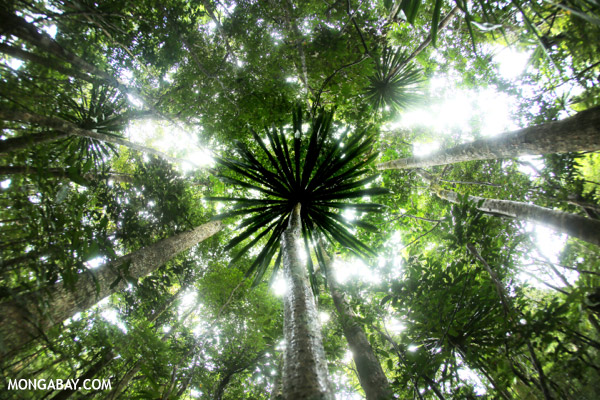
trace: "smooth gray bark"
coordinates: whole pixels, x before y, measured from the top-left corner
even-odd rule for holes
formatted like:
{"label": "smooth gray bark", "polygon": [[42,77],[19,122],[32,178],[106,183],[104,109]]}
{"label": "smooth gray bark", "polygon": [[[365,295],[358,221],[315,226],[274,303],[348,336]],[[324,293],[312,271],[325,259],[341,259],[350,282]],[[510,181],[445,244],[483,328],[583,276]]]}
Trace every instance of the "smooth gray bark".
{"label": "smooth gray bark", "polygon": [[18,350],[32,340],[42,335],[55,325],[60,323],[78,312],[84,311],[111,294],[124,289],[127,285],[126,276],[136,279],[146,276],[178,254],[192,247],[218,232],[222,226],[221,221],[211,221],[190,231],[184,232],[162,240],[105,264],[95,270],[80,274],[73,291],[60,281],[48,288],[25,294],[0,305],[0,354],[4,356]]}
{"label": "smooth gray bark", "polygon": [[337,283],[330,273],[330,268],[332,264],[331,259],[325,251],[322,251],[326,263],[325,270],[330,293],[339,316],[340,321],[346,338],[352,353],[354,362],[358,373],[360,383],[365,393],[367,400],[388,400],[393,398],[393,394],[386,376],[369,342],[363,329],[356,321],[356,316],[346,300]]}
{"label": "smooth gray bark", "polygon": [[[99,141],[117,144],[142,152],[157,156],[172,162],[187,161],[178,158],[169,156],[164,153],[154,149],[131,142],[122,138],[80,128],[76,125],[68,121],[55,117],[48,117],[29,112],[9,109],[0,109],[0,118],[1,120],[22,122],[44,126],[66,134],[69,136],[76,136],[99,140]],[[18,142],[14,142],[15,139],[8,139],[0,142],[0,150],[4,153],[21,149],[23,148],[23,143],[36,144],[46,142],[50,140],[46,135],[34,134],[22,137]],[[57,136],[56,139],[62,138],[64,136]]]}
{"label": "smooth gray bark", "polygon": [[[551,228],[558,232],[567,234],[590,243],[600,246],[600,220],[591,219],[578,215],[521,202],[508,200],[491,199],[474,196],[467,196],[469,201],[475,203],[477,209],[490,214],[506,216],[518,219],[531,221]],[[458,193],[438,188],[434,190],[438,197],[456,204],[460,203]],[[435,177],[431,174],[424,170],[417,170],[418,175],[431,184],[435,184]]]}
{"label": "smooth gray bark", "polygon": [[444,165],[467,161],[507,158],[514,158],[525,155],[535,155],[584,151],[595,151],[600,149],[600,107],[594,107],[562,120],[526,128],[506,133],[496,137],[477,140],[473,142],[460,145],[425,156],[405,158],[381,163],[377,165],[378,170],[424,168],[439,165]]}
{"label": "smooth gray bark", "polygon": [[[468,196],[469,201],[474,202],[477,209],[487,213],[497,214],[538,223],[551,228],[560,233],[564,233],[590,243],[600,246],[600,221],[561,211],[520,202],[507,200],[489,199],[476,196]],[[459,196],[456,192],[444,190],[439,190],[435,193],[441,198],[449,201],[453,203],[459,203]],[[480,206],[478,202],[482,202]]]}
{"label": "smooth gray bark", "polygon": [[333,395],[330,390],[329,385],[327,366],[315,301],[309,282],[307,268],[301,261],[300,255],[301,249],[301,234],[300,203],[293,210],[287,229],[282,233],[281,244],[283,271],[288,290],[284,296],[284,335],[286,343],[283,372],[283,399],[288,400],[308,399],[313,400],[333,400]]}

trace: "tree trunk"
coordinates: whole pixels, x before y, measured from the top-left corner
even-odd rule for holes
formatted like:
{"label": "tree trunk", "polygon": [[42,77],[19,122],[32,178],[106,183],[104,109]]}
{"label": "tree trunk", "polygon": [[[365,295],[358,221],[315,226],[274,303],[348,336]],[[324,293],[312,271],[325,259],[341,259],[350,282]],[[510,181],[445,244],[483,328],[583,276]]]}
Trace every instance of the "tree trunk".
{"label": "tree trunk", "polygon": [[36,63],[46,68],[55,70],[65,75],[84,80],[93,84],[103,83],[101,79],[90,76],[78,70],[64,66],[58,61],[54,59],[40,56],[20,48],[1,43],[0,44],[0,52],[11,56],[25,62],[27,61]]}
{"label": "tree trunk", "polygon": [[218,232],[222,226],[220,221],[212,221],[189,231],[161,240],[154,244],[138,250],[103,265],[97,269],[80,274],[73,291],[62,282],[58,282],[51,287],[22,295],[8,302],[0,304],[0,353],[5,357],[10,353],[17,351],[30,341],[40,336],[53,326],[60,323],[78,312],[84,311],[111,294],[124,289],[127,285],[126,277],[137,279],[146,276],[178,254],[188,249]]}
{"label": "tree trunk", "polygon": [[[109,351],[104,351],[99,360],[90,367],[88,368],[86,372],[78,377],[78,381],[83,383],[85,380],[92,379],[114,359],[115,355],[112,350],[107,350]],[[64,389],[49,400],[65,400],[71,397],[77,390],[75,389]]]}
{"label": "tree trunk", "polygon": [[481,139],[422,157],[410,157],[382,163],[377,165],[378,170],[422,168],[468,161],[507,158],[514,158],[525,155],[535,155],[553,153],[561,153],[583,151],[595,151],[600,149],[600,107],[594,107],[562,120],[522,129],[506,133],[497,137]]}
{"label": "tree trunk", "polygon": [[[169,156],[164,153],[154,149],[131,142],[122,138],[80,128],[76,125],[68,121],[55,117],[48,117],[29,112],[0,108],[0,119],[8,121],[16,121],[45,126],[66,134],[69,136],[76,136],[99,140],[99,141],[117,144],[142,152],[154,155],[165,159],[172,162],[187,161],[181,159]],[[11,151],[18,150],[23,148],[23,143],[27,143],[32,145],[49,141],[46,135],[35,134],[27,136],[0,141],[0,150],[4,153]]]}
{"label": "tree trunk", "polygon": [[327,366],[320,328],[317,315],[317,310],[312,291],[309,284],[308,273],[300,258],[301,248],[301,236],[300,204],[297,204],[290,217],[289,224],[281,236],[281,247],[284,276],[287,284],[287,292],[284,296],[284,335],[286,343],[283,373],[283,399],[288,400],[306,399],[315,400],[333,400],[333,395],[330,390],[328,377]]}
{"label": "tree trunk", "polygon": [[[497,214],[538,223],[549,227],[560,233],[564,233],[590,243],[600,246],[600,221],[561,211],[555,210],[521,202],[507,200],[489,199],[476,196],[468,196],[469,201],[474,202],[477,209],[487,213]],[[445,190],[438,190],[437,195],[441,198],[449,201],[453,203],[459,203],[458,193]],[[482,202],[480,206],[478,202]]]}
{"label": "tree trunk", "polygon": [[[120,173],[108,173],[98,175],[89,173],[82,176],[87,180],[106,179],[110,179],[116,182],[125,183],[133,183],[133,178],[131,175]],[[38,173],[38,169],[34,167],[20,165],[22,166],[0,166],[0,175],[32,175]],[[61,168],[45,168],[40,173],[44,175],[49,175],[53,177],[64,179],[69,179],[69,173],[67,169]]]}
{"label": "tree trunk", "polygon": [[71,135],[65,132],[57,131],[45,131],[47,132],[36,133],[23,136],[9,138],[0,141],[0,154],[5,154],[11,151],[17,151],[36,145],[67,138]]}
{"label": "tree trunk", "polygon": [[385,400],[392,399],[393,394],[386,376],[370,344],[362,327],[356,322],[356,318],[354,313],[341,292],[337,283],[330,273],[331,260],[326,252],[322,251],[323,256],[325,260],[325,271],[331,296],[333,300],[347,341],[351,350],[358,374],[360,383],[365,393],[367,400]]}
{"label": "tree trunk", "polygon": [[[0,9],[0,19],[4,22],[0,32],[6,35],[14,35],[48,53],[71,64],[75,68],[85,71],[103,80],[110,85],[118,89],[124,93],[128,93],[137,97],[147,103],[147,106],[152,106],[139,90],[128,86],[117,78],[95,66],[65,49],[49,35],[44,32],[40,32],[35,25],[29,23],[23,18],[14,14],[9,11],[4,9]],[[82,74],[78,73],[76,77],[80,77]]]}
{"label": "tree trunk", "polygon": [[[90,367],[81,375],[77,378],[80,382],[84,382],[87,379],[94,379],[98,373],[111,363],[116,356],[115,350],[109,348],[103,350],[99,360]],[[148,322],[155,322],[166,310],[170,308],[175,301],[188,287],[184,286],[179,289],[177,293],[173,295],[156,310],[152,314],[147,316]],[[72,389],[63,389],[49,400],[66,400],[72,396],[77,391]]]}

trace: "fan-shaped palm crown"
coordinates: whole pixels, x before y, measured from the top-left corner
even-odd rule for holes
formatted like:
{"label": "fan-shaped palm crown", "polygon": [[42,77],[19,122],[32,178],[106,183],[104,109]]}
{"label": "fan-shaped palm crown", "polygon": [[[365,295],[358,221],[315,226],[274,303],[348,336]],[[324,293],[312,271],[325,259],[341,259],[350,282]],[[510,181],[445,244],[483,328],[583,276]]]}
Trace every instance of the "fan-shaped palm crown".
{"label": "fan-shaped palm crown", "polygon": [[382,52],[381,60],[376,60],[377,63],[374,75],[368,78],[370,82],[366,90],[366,99],[373,108],[378,109],[384,106],[388,106],[396,110],[401,110],[406,108],[419,101],[422,96],[419,94],[419,87],[422,81],[421,72],[417,67],[407,61],[407,54],[399,49],[394,50],[386,46]]}
{"label": "fan-shaped palm crown", "polygon": [[[350,135],[347,130],[336,139],[331,134],[332,114],[324,112],[314,119],[308,134],[302,133],[302,114],[298,110],[293,117],[293,137],[288,141],[283,130],[266,130],[268,146],[254,130],[251,134],[260,149],[255,156],[245,145],[238,143],[236,147],[239,159],[216,158],[216,162],[226,170],[217,176],[223,181],[260,192],[259,198],[212,197],[211,200],[222,200],[235,202],[233,209],[215,217],[220,219],[240,215],[247,216],[238,227],[244,231],[228,243],[227,248],[231,248],[248,238],[253,237],[234,258],[233,263],[258,242],[270,234],[265,245],[246,274],[256,274],[255,283],[260,280],[279,249],[279,239],[295,206],[301,203],[301,219],[303,240],[308,251],[310,241],[314,245],[319,233],[362,256],[373,255],[372,249],[354,237],[348,229],[356,226],[374,230],[372,225],[357,220],[347,221],[338,212],[344,209],[352,209],[358,212],[371,212],[380,210],[383,206],[372,203],[349,203],[344,200],[389,193],[385,188],[364,188],[378,176],[366,176],[370,171],[367,167],[378,155],[372,151],[373,137],[365,132]],[[279,267],[281,256],[280,251],[275,262],[275,272]],[[308,267],[312,277],[312,264],[308,256]],[[317,251],[317,259],[323,261]]]}

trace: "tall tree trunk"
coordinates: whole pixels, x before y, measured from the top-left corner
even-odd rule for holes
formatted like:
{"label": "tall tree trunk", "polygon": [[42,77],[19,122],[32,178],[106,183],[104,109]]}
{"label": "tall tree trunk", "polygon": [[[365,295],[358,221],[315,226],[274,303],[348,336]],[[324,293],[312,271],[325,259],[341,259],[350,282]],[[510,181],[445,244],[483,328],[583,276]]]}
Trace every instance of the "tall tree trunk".
{"label": "tall tree trunk", "polygon": [[283,233],[281,240],[281,247],[284,277],[287,284],[287,292],[284,296],[284,335],[286,343],[283,373],[283,399],[288,400],[306,399],[317,400],[333,400],[333,395],[330,390],[328,377],[327,366],[320,327],[318,322],[317,309],[309,282],[307,269],[301,261],[301,235],[300,204],[297,204],[290,217],[289,224]]}
{"label": "tall tree trunk", "polygon": [[16,151],[28,148],[32,146],[67,138],[71,135],[67,132],[57,131],[46,131],[44,132],[36,133],[23,136],[9,138],[0,141],[0,154],[5,154],[11,151]]}
{"label": "tall tree trunk", "polygon": [[[98,373],[111,363],[116,356],[115,350],[110,348],[103,350],[99,359],[81,375],[77,378],[80,382],[84,382],[87,379],[94,379]],[[182,286],[175,294],[171,296],[156,310],[152,314],[148,316],[147,320],[151,323],[156,321],[164,312],[170,308],[175,301],[187,288],[187,286]],[[50,400],[66,400],[76,393],[76,390],[72,389],[63,389],[53,396]]]}
{"label": "tall tree trunk", "polygon": [[[76,136],[99,140],[99,141],[117,144],[142,152],[155,155],[172,162],[185,161],[181,159],[169,156],[164,153],[154,149],[131,142],[122,138],[80,128],[76,125],[68,121],[55,117],[48,117],[29,112],[0,108],[0,120],[25,122],[31,124],[35,124],[45,126],[66,134],[69,136]],[[0,152],[5,153],[11,151],[22,149],[24,144],[36,144],[46,142],[50,140],[46,135],[33,134],[26,136],[0,141]],[[58,139],[62,136],[52,136]]]}
{"label": "tall tree trunk", "polygon": [[[483,198],[476,196],[468,196],[467,199],[475,204],[477,209],[486,213],[505,216],[529,221],[541,224],[549,227],[560,233],[564,233],[590,243],[600,246],[600,221],[565,212],[516,201]],[[434,186],[433,189],[437,195],[439,197],[453,203],[460,203],[458,193],[437,188],[435,184],[435,177],[422,169],[416,172],[425,180]]]}
{"label": "tall tree trunk", "polygon": [[[49,35],[44,32],[40,32],[35,25],[29,23],[23,18],[3,8],[0,11],[0,19],[4,22],[0,33],[7,35],[14,35],[48,53],[71,64],[73,67],[91,74],[99,78],[124,93],[128,93],[137,97],[145,102],[148,107],[153,107],[139,90],[128,86],[117,78],[72,53],[64,48]],[[83,74],[79,73],[75,77],[79,77]]]}
{"label": "tall tree trunk", "polygon": [[[109,172],[104,174],[93,174],[89,173],[84,175],[83,177],[88,180],[105,179],[110,179],[116,182],[127,183],[133,183],[133,178],[131,175],[120,173]],[[0,166],[0,175],[32,175],[38,173],[38,169],[34,167],[19,165],[21,166]],[[59,178],[69,179],[69,170],[62,168],[44,168],[41,174]]]}
{"label": "tall tree trunk", "polygon": [[468,161],[507,158],[513,158],[525,155],[531,155],[585,151],[595,151],[600,149],[600,105],[579,113],[563,120],[530,127],[506,133],[496,137],[477,140],[473,142],[460,145],[425,156],[405,158],[386,162],[377,165],[378,170],[422,168]]}
{"label": "tall tree trunk", "polygon": [[55,70],[65,75],[81,79],[94,84],[98,84],[103,82],[101,79],[90,76],[76,69],[66,67],[60,62],[54,59],[37,55],[18,47],[12,46],[6,44],[0,43],[0,52],[11,56],[24,62],[28,61],[36,63],[46,68]]}
{"label": "tall tree trunk", "polygon": [[[516,311],[510,302],[502,282],[496,273],[471,243],[468,243],[466,247],[482,264],[490,277],[496,289],[499,298],[502,304],[505,316],[511,324],[516,325],[517,321]],[[550,393],[544,371],[538,359],[530,340],[526,338],[527,347],[531,357],[531,361],[536,371],[538,372],[540,385],[543,395],[546,400],[554,400]]]}
{"label": "tall tree trunk", "polygon": [[[487,213],[497,214],[538,223],[549,227],[561,233],[565,233],[569,235],[590,243],[600,246],[600,221],[561,211],[555,210],[521,202],[507,200],[489,199],[476,196],[468,196],[468,199],[475,204],[477,209]],[[444,190],[437,190],[437,195],[441,198],[454,203],[459,203],[459,196],[456,192]],[[482,202],[480,206],[478,202]]]}
{"label": "tall tree trunk", "polygon": [[356,321],[356,317],[353,311],[347,302],[336,281],[331,275],[330,269],[332,261],[326,251],[321,251],[325,260],[325,271],[331,296],[333,300],[347,341],[351,350],[358,374],[360,383],[365,393],[367,400],[385,400],[392,399],[393,394],[386,376],[369,342],[363,329]]}
{"label": "tall tree trunk", "polygon": [[5,357],[10,353],[17,351],[30,341],[40,336],[54,325],[58,324],[77,313],[86,310],[102,299],[125,288],[127,284],[126,276],[136,279],[146,276],[178,254],[190,248],[219,231],[222,225],[220,221],[212,221],[194,229],[162,240],[105,264],[95,270],[80,274],[73,291],[62,282],[58,282],[50,287],[22,295],[8,302],[0,304],[0,353]]}

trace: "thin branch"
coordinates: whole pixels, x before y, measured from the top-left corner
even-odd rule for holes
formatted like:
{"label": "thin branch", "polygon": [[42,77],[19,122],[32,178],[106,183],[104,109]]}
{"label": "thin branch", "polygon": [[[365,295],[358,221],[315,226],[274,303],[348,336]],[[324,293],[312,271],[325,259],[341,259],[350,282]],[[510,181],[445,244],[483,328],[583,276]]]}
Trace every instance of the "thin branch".
{"label": "thin branch", "polygon": [[437,219],[433,219],[422,217],[420,217],[408,214],[400,214],[399,216],[394,219],[394,221],[400,219],[407,217],[411,218],[428,222],[436,222],[438,223],[442,221],[443,220]]}
{"label": "thin branch", "polygon": [[405,249],[418,241],[430,233],[438,227],[438,225],[443,221],[441,220],[438,222],[429,230],[412,241],[408,244],[402,247],[399,251],[401,251]]}

